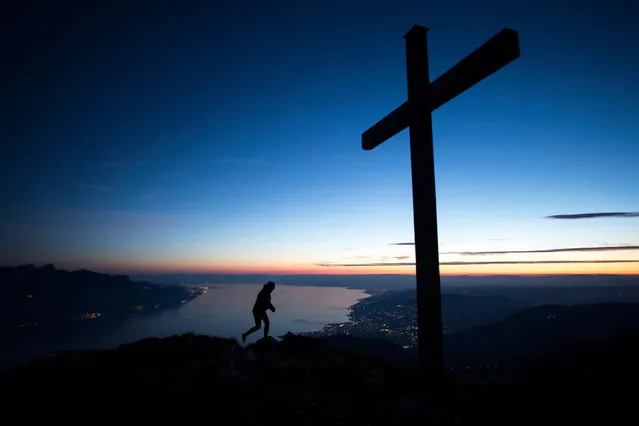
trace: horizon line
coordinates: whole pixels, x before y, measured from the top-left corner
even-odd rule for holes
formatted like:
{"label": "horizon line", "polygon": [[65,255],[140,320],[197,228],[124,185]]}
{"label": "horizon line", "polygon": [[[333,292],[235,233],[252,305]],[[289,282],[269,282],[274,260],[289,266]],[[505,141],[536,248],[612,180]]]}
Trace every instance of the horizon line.
{"label": "horizon line", "polygon": [[[72,268],[56,267],[54,263],[44,263],[40,264],[32,263],[26,263],[15,266],[7,265],[0,266],[0,268],[14,268],[31,266],[40,268],[49,265],[53,266],[56,270],[60,270],[73,272],[78,271],[87,271],[113,275],[125,275],[129,276],[140,275],[198,275],[221,276],[244,276],[248,277],[263,276],[375,276],[401,276],[416,277],[415,272],[371,272],[367,273],[359,272],[340,273],[312,272],[241,272],[235,271],[231,272],[209,271],[154,271],[150,270],[144,271],[131,271],[117,270],[108,268],[94,268],[86,267]],[[616,272],[612,273],[602,272],[554,272],[550,273],[532,272],[508,273],[452,273],[440,272],[440,277],[533,277],[568,276],[612,276],[639,277],[639,272]],[[358,268],[348,268],[352,270]]]}

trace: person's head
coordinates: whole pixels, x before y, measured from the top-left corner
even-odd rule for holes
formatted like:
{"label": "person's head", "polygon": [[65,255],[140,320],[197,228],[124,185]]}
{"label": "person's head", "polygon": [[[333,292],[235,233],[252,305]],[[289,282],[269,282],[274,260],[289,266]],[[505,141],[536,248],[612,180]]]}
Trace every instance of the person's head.
{"label": "person's head", "polygon": [[273,291],[275,287],[275,283],[271,281],[269,281],[263,286],[266,288],[271,292]]}

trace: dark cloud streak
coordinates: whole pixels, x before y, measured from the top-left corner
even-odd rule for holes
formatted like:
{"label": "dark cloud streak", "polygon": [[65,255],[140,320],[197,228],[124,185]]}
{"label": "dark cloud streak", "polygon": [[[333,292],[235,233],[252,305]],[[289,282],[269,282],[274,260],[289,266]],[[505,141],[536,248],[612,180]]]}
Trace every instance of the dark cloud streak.
{"label": "dark cloud streak", "polygon": [[[517,254],[546,253],[573,252],[588,252],[611,251],[622,251],[639,250],[639,246],[635,245],[620,245],[616,246],[581,247],[549,249],[529,250],[517,250],[495,251],[477,251],[455,252],[439,252],[443,255],[463,255],[467,256],[488,255]],[[414,245],[414,243],[394,243],[388,245]],[[396,259],[401,260],[398,256]]]}
{"label": "dark cloud streak", "polygon": [[544,218],[555,219],[581,219],[602,218],[606,218],[613,217],[622,218],[639,217],[639,212],[602,212],[598,213],[592,213],[570,214],[563,214],[547,216]]}
{"label": "dark cloud streak", "polygon": [[471,256],[484,255],[520,254],[541,253],[573,252],[587,252],[612,251],[639,250],[639,246],[602,246],[600,247],[586,247],[564,248],[552,249],[530,250],[499,251],[462,252],[445,252],[440,254],[451,254]]}
{"label": "dark cloud streak", "polygon": [[[597,260],[591,261],[569,260],[558,260],[556,261],[497,261],[475,262],[440,262],[440,266],[461,266],[484,265],[509,264],[584,264],[618,263],[639,263],[639,260]],[[325,267],[366,267],[389,266],[415,266],[415,262],[373,263],[347,264],[339,264],[327,262],[318,264],[316,266]]]}

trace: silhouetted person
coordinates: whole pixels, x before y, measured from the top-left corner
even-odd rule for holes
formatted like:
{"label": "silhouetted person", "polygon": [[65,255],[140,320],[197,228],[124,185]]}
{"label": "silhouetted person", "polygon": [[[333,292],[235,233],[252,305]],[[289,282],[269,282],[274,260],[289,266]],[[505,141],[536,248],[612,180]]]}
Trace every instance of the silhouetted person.
{"label": "silhouetted person", "polygon": [[246,342],[246,337],[261,328],[261,322],[264,321],[264,339],[268,337],[270,322],[266,312],[267,308],[268,309],[275,313],[275,309],[271,302],[271,294],[275,287],[275,283],[268,281],[258,293],[252,312],[255,322],[255,326],[251,328],[242,334],[242,342]]}

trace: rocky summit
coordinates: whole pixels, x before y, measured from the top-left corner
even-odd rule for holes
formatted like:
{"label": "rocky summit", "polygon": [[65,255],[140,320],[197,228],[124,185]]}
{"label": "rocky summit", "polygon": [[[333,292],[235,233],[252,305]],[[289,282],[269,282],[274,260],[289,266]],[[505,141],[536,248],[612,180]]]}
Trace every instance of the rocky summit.
{"label": "rocky summit", "polygon": [[578,408],[580,402],[552,401],[547,398],[548,391],[530,384],[473,382],[449,378],[434,391],[414,366],[393,363],[351,350],[340,349],[317,338],[288,334],[281,341],[265,340],[243,347],[235,340],[192,334],[143,340],[110,350],[64,352],[3,374],[1,388],[7,407],[22,407],[25,401],[46,401],[49,406],[66,407],[65,419],[77,411],[67,407],[100,407],[103,413],[110,413],[128,403],[144,409],[145,416],[195,416],[215,424],[234,425],[376,425],[411,424],[453,425],[460,424],[531,424],[560,416],[577,420],[580,413],[587,417],[589,406]]}

